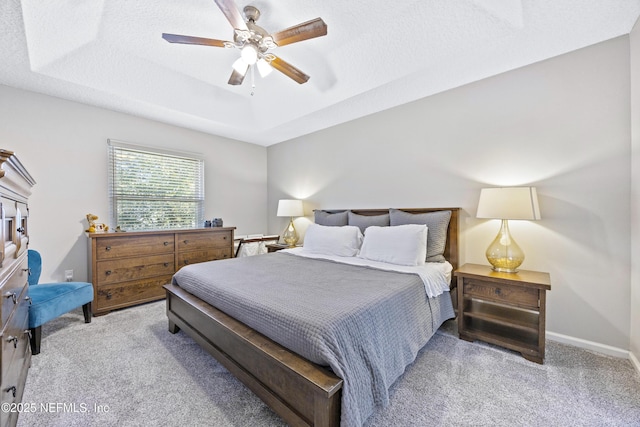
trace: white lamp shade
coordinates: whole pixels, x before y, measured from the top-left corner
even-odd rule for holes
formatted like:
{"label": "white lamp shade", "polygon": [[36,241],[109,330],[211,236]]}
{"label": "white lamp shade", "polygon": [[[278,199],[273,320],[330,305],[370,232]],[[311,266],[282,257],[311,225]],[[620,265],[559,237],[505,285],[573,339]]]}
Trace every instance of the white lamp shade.
{"label": "white lamp shade", "polygon": [[519,220],[537,220],[541,219],[536,189],[535,187],[507,187],[503,188],[485,188],[481,190],[476,217],[481,218]]}
{"label": "white lamp shade", "polygon": [[301,200],[283,199],[284,200],[279,200],[277,212],[277,216],[282,217],[298,217],[304,215],[303,204]]}

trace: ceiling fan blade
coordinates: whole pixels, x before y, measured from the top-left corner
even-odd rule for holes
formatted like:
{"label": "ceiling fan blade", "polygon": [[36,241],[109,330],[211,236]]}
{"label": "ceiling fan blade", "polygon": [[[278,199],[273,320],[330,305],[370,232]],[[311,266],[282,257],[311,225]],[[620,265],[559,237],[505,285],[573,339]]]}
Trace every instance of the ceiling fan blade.
{"label": "ceiling fan blade", "polygon": [[246,74],[249,67],[249,65],[247,65],[245,70],[244,73],[239,72],[235,69],[233,69],[233,71],[228,82],[228,84],[233,85],[240,85],[242,84]]}
{"label": "ceiling fan blade", "polygon": [[316,19],[285,29],[271,35],[278,46],[282,46],[301,41],[326,35],[327,33],[327,26],[321,18],[316,18]]}
{"label": "ceiling fan blade", "polygon": [[214,39],[205,38],[197,37],[182,35],[163,33],[162,38],[171,43],[189,44],[200,45],[204,45],[218,47],[225,47],[225,41]]}
{"label": "ceiling fan blade", "polygon": [[234,29],[248,30],[248,28],[239,10],[233,0],[215,0],[215,2],[221,10]]}
{"label": "ceiling fan blade", "polygon": [[300,70],[283,60],[276,56],[270,63],[271,66],[295,81],[300,84],[306,83],[309,79],[311,77],[307,75]]}

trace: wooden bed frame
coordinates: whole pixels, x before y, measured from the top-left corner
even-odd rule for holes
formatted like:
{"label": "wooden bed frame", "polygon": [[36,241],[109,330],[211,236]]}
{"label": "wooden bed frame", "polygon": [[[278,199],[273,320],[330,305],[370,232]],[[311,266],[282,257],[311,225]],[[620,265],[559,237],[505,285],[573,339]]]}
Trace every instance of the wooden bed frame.
{"label": "wooden bed frame", "polygon": [[[169,332],[176,333],[181,329],[197,342],[277,413],[291,426],[339,426],[341,410],[341,390],[343,381],[326,368],[312,363],[278,344],[205,302],[174,285],[168,283],[165,287],[167,295],[167,314],[169,322]],[[452,212],[448,230],[445,256],[455,269],[458,265],[458,238],[459,208],[428,208],[424,209],[401,209],[412,214],[448,210]],[[387,213],[389,209],[351,209],[354,213],[365,215],[378,215]],[[328,212],[339,212],[344,210],[332,210]],[[457,282],[452,279],[452,287]]]}

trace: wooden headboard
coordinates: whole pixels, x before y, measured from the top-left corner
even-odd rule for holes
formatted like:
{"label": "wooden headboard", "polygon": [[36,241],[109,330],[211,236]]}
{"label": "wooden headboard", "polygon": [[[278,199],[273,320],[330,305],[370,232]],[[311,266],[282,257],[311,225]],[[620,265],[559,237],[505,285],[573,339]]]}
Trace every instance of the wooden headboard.
{"label": "wooden headboard", "polygon": [[[447,232],[447,238],[444,255],[447,260],[452,264],[454,270],[458,269],[459,255],[458,233],[459,221],[459,212],[460,208],[396,208],[399,210],[414,214],[441,211],[451,211],[451,216]],[[349,210],[355,214],[371,216],[387,214],[390,209],[322,209],[323,211],[331,213],[337,213]]]}

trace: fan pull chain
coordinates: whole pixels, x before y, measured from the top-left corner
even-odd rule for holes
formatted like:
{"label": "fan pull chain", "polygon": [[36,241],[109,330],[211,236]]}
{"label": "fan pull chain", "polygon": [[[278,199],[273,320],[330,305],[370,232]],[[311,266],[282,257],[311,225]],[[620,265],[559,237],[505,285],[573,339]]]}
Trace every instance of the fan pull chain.
{"label": "fan pull chain", "polygon": [[255,80],[254,75],[255,77],[255,72],[254,70],[255,66],[251,66],[250,68],[251,80],[251,84],[252,88],[251,92],[251,96],[254,96],[255,90]]}

